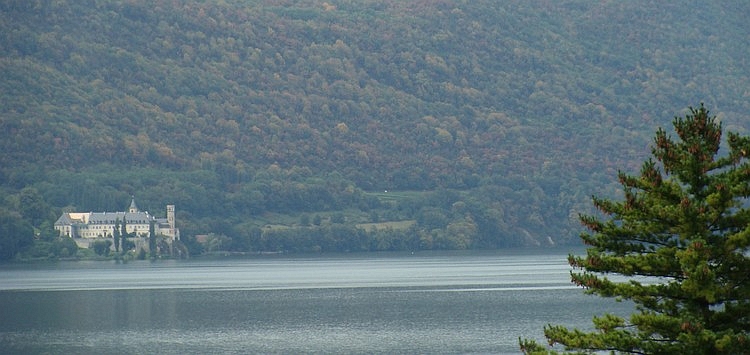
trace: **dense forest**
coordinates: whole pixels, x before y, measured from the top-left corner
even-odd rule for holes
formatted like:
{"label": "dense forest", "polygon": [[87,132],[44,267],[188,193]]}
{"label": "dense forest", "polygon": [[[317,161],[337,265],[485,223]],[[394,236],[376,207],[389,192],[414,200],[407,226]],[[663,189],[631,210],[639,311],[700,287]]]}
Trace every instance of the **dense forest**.
{"label": "dense forest", "polygon": [[[590,195],[615,195],[617,170],[635,171],[650,152],[650,133],[703,101],[728,129],[747,135],[750,124],[750,37],[746,20],[750,7],[747,2],[546,1],[244,0],[112,0],[8,0],[0,3],[0,135],[0,254],[10,255],[40,241],[57,246],[52,225],[62,211],[121,211],[135,195],[141,208],[158,214],[166,204],[176,204],[178,225],[191,251],[347,251],[486,248],[576,243],[579,231],[578,213],[591,211]],[[197,244],[194,236],[208,234],[212,243]]]}

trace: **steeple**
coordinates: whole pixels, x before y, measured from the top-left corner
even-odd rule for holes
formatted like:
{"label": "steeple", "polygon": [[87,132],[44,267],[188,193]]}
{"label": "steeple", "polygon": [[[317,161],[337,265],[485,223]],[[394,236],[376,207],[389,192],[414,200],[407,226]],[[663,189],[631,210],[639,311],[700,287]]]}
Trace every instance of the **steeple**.
{"label": "steeple", "polygon": [[135,202],[134,196],[132,196],[131,203],[129,208],[129,212],[132,213],[134,213],[139,212],[138,208]]}

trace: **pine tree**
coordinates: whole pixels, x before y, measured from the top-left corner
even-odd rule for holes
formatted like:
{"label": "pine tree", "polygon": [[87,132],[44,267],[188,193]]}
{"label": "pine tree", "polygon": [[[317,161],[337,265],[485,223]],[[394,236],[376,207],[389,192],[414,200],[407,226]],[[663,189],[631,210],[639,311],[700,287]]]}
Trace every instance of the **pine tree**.
{"label": "pine tree", "polygon": [[[595,331],[589,333],[550,325],[543,330],[550,345],[561,344],[566,350],[585,353],[605,350],[622,353],[643,354],[750,354],[750,165],[748,158],[750,139],[731,132],[727,134],[726,154],[719,156],[722,132],[721,124],[702,105],[683,118],[675,117],[673,124],[679,140],[674,140],[662,129],[657,130],[651,158],[644,163],[638,177],[619,173],[619,179],[624,191],[623,202],[593,197],[593,202],[606,219],[589,215],[581,216],[581,221],[590,232],[581,236],[588,248],[586,257],[569,256],[569,262],[574,268],[571,280],[591,294],[632,301],[636,307],[629,319],[609,314],[594,318]],[[523,353],[549,353],[549,349],[532,341],[520,340]],[[626,281],[616,282],[607,277],[608,273],[625,277]]]}

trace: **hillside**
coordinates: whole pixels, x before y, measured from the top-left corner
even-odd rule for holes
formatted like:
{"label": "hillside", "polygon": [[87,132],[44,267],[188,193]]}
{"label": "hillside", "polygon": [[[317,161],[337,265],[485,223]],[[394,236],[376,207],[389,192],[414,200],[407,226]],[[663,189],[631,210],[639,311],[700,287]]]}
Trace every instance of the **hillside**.
{"label": "hillside", "polygon": [[[158,211],[165,203],[175,203],[186,236],[211,232],[244,242],[232,247],[239,250],[264,249],[258,240],[275,236],[260,229],[272,224],[298,226],[317,215],[330,219],[341,212],[345,224],[414,220],[407,234],[419,240],[343,248],[367,249],[494,247],[574,241],[579,229],[574,216],[590,209],[590,194],[614,195],[617,169],[634,171],[649,153],[650,138],[658,126],[669,128],[673,117],[702,102],[730,129],[747,135],[750,124],[750,48],[746,20],[750,7],[747,3],[536,1],[233,1],[19,1],[0,2],[0,183],[5,209],[17,210],[21,189],[34,188],[48,209],[43,219],[50,220],[63,209],[120,211],[134,194],[145,208]],[[395,200],[373,193],[385,190],[413,192]]]}

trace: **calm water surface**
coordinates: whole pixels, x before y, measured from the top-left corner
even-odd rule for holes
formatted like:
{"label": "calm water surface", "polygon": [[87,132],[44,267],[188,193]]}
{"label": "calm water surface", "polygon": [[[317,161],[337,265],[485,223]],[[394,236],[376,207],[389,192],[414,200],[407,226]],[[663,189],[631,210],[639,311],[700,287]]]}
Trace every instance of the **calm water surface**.
{"label": "calm water surface", "polygon": [[584,295],[581,290],[571,286],[566,258],[568,250],[516,250],[508,251],[440,254],[373,254],[303,257],[270,256],[236,259],[115,263],[105,262],[76,262],[41,265],[0,265],[0,353],[99,354],[251,354],[256,353],[279,354],[313,353],[336,354],[495,354],[518,353],[518,337],[541,339],[543,326],[549,323],[590,328],[592,315],[606,312],[629,313],[630,305]]}

